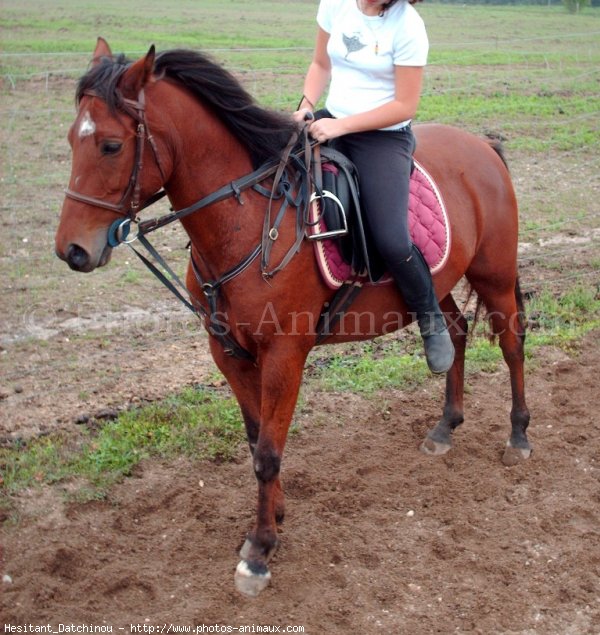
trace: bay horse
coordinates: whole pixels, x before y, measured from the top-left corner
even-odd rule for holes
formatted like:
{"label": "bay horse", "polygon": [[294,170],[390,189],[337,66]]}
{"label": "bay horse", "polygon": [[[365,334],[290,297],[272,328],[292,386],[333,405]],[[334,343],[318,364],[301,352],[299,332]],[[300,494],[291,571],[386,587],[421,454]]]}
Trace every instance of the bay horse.
{"label": "bay horse", "polygon": [[[311,243],[299,239],[297,215],[273,209],[274,198],[264,193],[272,187],[286,142],[298,128],[290,116],[260,108],[230,73],[202,54],[180,49],[155,54],[154,46],[135,63],[113,55],[107,42],[99,37],[89,71],[78,81],[77,114],[68,136],[72,149],[72,170],[55,239],[56,252],[73,270],[89,272],[109,262],[113,246],[121,242],[139,212],[162,187],[182,222],[192,244],[185,284],[208,329],[211,353],[238,400],[247,433],[258,489],[257,518],[241,551],[235,575],[236,588],[248,595],[257,595],[270,581],[268,562],[278,543],[278,525],[284,517],[284,498],[280,478],[281,460],[308,353],[318,343],[314,325],[334,292],[322,282]],[[467,323],[451,293],[463,275],[485,305],[509,370],[512,395],[511,432],[503,458],[507,466],[530,457],[531,448],[526,433],[529,417],[524,394],[524,324],[517,268],[518,207],[511,180],[499,148],[492,142],[448,126],[425,124],[416,126],[417,159],[435,179],[446,205],[453,239],[449,259],[433,279],[457,354],[447,376],[443,416],[427,435],[421,450],[441,455],[450,449],[452,431],[463,422],[463,388]],[[354,302],[353,328],[345,328],[343,318],[330,330],[325,342],[364,340],[389,331],[389,315],[398,316],[397,328],[412,321],[395,286],[365,285]],[[282,264],[274,275],[265,259],[265,243],[274,262]],[[269,160],[276,167],[256,177],[256,169]],[[292,179],[290,200],[301,185]],[[280,222],[275,232],[274,213]]]}

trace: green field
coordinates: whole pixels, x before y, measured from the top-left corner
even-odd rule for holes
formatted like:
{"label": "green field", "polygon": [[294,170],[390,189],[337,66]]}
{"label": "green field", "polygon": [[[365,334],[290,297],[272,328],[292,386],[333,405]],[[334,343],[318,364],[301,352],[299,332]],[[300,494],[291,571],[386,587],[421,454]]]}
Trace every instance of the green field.
{"label": "green field", "polygon": [[[426,3],[418,6],[427,24],[431,42],[430,64],[419,119],[465,125],[473,129],[500,128],[515,145],[534,150],[577,149],[597,142],[600,51],[600,10],[590,8],[578,15],[570,15],[560,6],[470,6]],[[310,58],[315,28],[315,1],[252,2],[248,0],[177,2],[177,10],[166,10],[163,2],[78,2],[76,11],[63,3],[6,0],[3,5],[0,27],[2,36],[1,73],[8,87],[47,74],[76,76],[84,70],[96,35],[106,36],[115,51],[140,56],[152,42],[160,49],[186,47],[207,50],[231,69],[239,73],[262,104],[290,110],[298,100],[303,73]]]}

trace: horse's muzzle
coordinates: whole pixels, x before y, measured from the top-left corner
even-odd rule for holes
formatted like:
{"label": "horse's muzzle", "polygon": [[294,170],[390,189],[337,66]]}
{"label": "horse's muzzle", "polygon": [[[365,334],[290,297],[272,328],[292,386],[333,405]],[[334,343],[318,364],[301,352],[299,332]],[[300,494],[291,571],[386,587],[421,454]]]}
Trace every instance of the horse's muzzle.
{"label": "horse's muzzle", "polygon": [[85,249],[78,245],[73,243],[68,246],[64,256],[58,249],[56,252],[58,257],[67,262],[67,263],[72,270],[87,273],[92,271],[98,267],[104,266],[110,259],[112,249],[107,245],[102,252],[98,259],[93,259]]}

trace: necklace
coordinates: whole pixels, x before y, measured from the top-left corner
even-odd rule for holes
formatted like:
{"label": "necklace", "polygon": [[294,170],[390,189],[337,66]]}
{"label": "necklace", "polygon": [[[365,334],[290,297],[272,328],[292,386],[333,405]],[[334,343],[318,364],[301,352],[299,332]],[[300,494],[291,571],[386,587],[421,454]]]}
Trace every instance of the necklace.
{"label": "necklace", "polygon": [[[362,17],[363,24],[364,24],[371,34],[372,38],[374,41],[374,52],[377,57],[379,50],[379,42],[378,31],[382,28],[384,20],[380,19],[385,17],[385,13],[381,12],[376,16],[371,16],[364,12],[361,0],[357,0],[357,5]],[[377,28],[372,27],[369,19],[374,17],[380,18]]]}

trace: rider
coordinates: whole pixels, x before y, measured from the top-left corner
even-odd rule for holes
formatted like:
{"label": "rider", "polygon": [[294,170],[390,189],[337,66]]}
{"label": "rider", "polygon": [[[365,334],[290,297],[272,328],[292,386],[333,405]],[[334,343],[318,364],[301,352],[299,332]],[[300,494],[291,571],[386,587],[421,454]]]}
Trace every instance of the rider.
{"label": "rider", "polygon": [[309,118],[321,96],[329,85],[326,107],[309,126],[310,135],[320,142],[335,140],[331,145],[348,156],[358,168],[361,181],[361,199],[376,246],[399,289],[409,310],[416,314],[429,367],[435,373],[447,372],[453,363],[454,348],[435,294],[429,268],[419,250],[412,243],[408,228],[408,205],[409,181],[415,142],[410,123],[419,103],[424,67],[427,61],[428,39],[422,19],[407,0],[321,0],[317,15],[318,29],[314,54],[305,79],[303,98],[294,116],[298,122]]}

